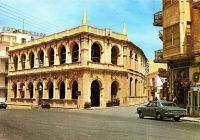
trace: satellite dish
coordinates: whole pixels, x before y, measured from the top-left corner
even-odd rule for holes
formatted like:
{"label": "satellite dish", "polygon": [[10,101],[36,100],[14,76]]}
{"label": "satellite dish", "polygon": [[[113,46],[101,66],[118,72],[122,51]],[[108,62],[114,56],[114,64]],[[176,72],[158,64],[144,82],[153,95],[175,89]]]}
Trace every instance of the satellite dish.
{"label": "satellite dish", "polygon": [[199,80],[199,76],[198,72],[194,72],[193,75],[193,80],[196,84]]}

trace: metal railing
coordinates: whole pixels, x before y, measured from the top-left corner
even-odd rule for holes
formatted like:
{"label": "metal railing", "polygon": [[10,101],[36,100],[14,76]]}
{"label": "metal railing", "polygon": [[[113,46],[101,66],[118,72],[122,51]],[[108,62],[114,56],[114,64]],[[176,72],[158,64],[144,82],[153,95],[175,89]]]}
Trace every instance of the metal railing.
{"label": "metal railing", "polygon": [[154,24],[153,22],[154,26],[162,26],[162,21],[163,23],[162,16],[162,11],[160,11],[154,14]]}

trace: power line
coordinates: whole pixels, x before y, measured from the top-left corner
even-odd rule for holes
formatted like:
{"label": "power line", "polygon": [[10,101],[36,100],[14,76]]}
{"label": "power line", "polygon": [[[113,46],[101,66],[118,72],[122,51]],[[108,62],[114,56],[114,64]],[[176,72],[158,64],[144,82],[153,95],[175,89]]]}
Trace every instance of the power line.
{"label": "power line", "polygon": [[[48,24],[59,29],[62,27],[59,27],[50,23],[47,22],[43,20],[38,18],[31,15],[29,15],[26,13],[12,7],[5,4],[1,2],[0,3],[6,6],[7,7],[12,8],[12,10],[4,7],[2,6],[0,6],[6,9],[10,10],[14,12],[13,10],[13,9],[22,13],[28,16],[30,17],[28,18],[31,18],[35,20],[38,20],[46,23],[43,23],[43,24],[47,23]],[[15,13],[20,14],[16,12],[15,12]],[[22,14],[21,13],[21,15],[22,15]]]}
{"label": "power line", "polygon": [[[0,11],[2,11],[10,15],[12,15],[19,18],[23,20],[25,18],[21,17],[20,17],[8,12],[0,9]],[[52,30],[52,28],[47,27],[43,25],[42,24],[43,27],[48,28]],[[34,22],[30,21],[32,23],[36,24],[38,23]],[[58,30],[56,29],[55,29],[56,31]],[[30,20],[26,20],[28,21]],[[1,7],[1,6],[0,5],[0,7]],[[41,26],[41,25],[40,24],[40,26]]]}
{"label": "power line", "polygon": [[[22,22],[22,21],[12,17],[5,15],[1,13],[0,14],[10,18],[20,22]],[[50,31],[36,26],[32,25],[28,23],[25,23],[31,26],[45,30],[50,33]]]}

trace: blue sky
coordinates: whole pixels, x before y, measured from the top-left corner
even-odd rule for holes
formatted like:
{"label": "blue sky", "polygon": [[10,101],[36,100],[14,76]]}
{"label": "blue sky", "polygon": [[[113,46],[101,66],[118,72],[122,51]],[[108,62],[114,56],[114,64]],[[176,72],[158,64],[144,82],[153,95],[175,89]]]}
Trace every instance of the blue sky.
{"label": "blue sky", "polygon": [[[23,25],[22,23],[22,19],[25,18],[24,23],[25,30],[38,32],[42,33],[51,34],[73,28],[81,25],[82,23],[83,12],[86,11],[87,17],[88,25],[91,26],[103,29],[107,28],[111,29],[115,32],[122,33],[123,27],[123,23],[126,22],[127,30],[127,38],[133,42],[141,48],[144,52],[148,60],[154,58],[154,51],[162,48],[162,43],[158,36],[158,31],[163,29],[160,27],[153,27],[153,14],[157,12],[162,10],[162,0],[1,0],[0,6],[0,26],[12,27],[15,28],[22,29]],[[20,14],[17,13],[21,13],[15,9],[25,12]],[[42,19],[39,22],[35,17]],[[28,17],[32,14],[32,18]],[[10,8],[13,7],[14,9]]]}

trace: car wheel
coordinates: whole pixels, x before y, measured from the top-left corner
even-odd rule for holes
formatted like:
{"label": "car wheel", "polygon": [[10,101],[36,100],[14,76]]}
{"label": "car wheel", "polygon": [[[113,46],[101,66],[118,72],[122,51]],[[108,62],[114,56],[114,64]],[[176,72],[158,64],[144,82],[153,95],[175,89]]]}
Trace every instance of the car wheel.
{"label": "car wheel", "polygon": [[175,117],[174,119],[175,121],[179,121],[180,119],[180,117]]}
{"label": "car wheel", "polygon": [[161,122],[162,118],[162,117],[160,113],[157,113],[156,116],[157,120],[160,120]]}
{"label": "car wheel", "polygon": [[144,116],[142,112],[140,110],[139,114],[139,118],[144,118]]}

